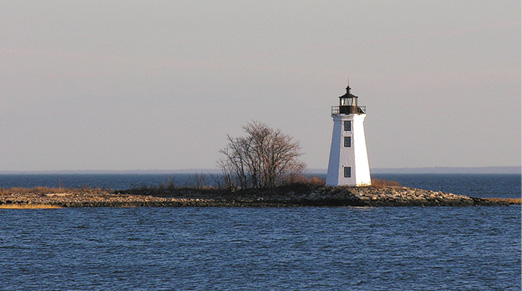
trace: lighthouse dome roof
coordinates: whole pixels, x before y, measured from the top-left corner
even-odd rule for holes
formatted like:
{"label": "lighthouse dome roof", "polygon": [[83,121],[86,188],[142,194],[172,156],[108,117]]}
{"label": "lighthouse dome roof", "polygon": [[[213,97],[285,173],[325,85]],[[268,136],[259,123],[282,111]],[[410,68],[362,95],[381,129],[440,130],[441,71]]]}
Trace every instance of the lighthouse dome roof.
{"label": "lighthouse dome roof", "polygon": [[351,90],[350,86],[347,86],[346,91],[347,92],[343,95],[338,97],[341,98],[358,98],[358,96],[351,94],[350,91]]}

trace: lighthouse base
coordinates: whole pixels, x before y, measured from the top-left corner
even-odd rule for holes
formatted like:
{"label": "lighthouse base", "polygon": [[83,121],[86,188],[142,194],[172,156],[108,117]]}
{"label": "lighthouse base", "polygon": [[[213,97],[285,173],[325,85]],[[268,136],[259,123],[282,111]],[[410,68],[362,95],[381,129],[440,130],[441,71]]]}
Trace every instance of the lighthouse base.
{"label": "lighthouse base", "polygon": [[327,186],[367,186],[371,185],[371,179],[363,124],[366,114],[332,114],[334,122],[329,162],[326,183]]}

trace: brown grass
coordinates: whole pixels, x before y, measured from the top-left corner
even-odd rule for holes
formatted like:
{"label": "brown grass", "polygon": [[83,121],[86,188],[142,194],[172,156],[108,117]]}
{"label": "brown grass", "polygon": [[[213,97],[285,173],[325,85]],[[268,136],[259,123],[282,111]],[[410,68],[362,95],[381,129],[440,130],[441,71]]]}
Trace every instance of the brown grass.
{"label": "brown grass", "polygon": [[380,179],[376,178],[371,180],[372,184],[371,186],[377,188],[396,187],[401,187],[402,185],[397,181],[388,180]]}
{"label": "brown grass", "polygon": [[513,204],[521,204],[521,198],[484,198],[487,200],[497,202],[502,202],[500,201],[507,202]]}
{"label": "brown grass", "polygon": [[47,204],[0,204],[0,209],[57,209],[61,208],[60,206]]}
{"label": "brown grass", "polygon": [[66,193],[71,193],[88,192],[96,190],[100,190],[87,187],[78,188],[74,188],[52,187],[43,187],[39,186],[39,187],[30,188],[22,187],[4,188],[0,188],[0,195],[6,195],[14,193],[21,194],[45,194]]}
{"label": "brown grass", "polygon": [[324,185],[326,181],[322,178],[315,176],[316,175],[312,176],[298,175],[300,176],[295,176],[286,183],[282,183],[285,184],[296,184],[294,183],[313,185],[319,186],[320,185]]}

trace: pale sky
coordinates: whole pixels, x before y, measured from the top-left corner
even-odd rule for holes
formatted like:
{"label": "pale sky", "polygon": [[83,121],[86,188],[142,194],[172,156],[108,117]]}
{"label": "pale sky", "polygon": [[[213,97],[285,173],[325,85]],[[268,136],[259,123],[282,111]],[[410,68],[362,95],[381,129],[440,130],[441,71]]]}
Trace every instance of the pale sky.
{"label": "pale sky", "polygon": [[24,1],[0,0],[0,171],[79,170],[152,170],[216,168],[220,148],[226,145],[226,134],[242,135],[241,127],[252,119],[263,122],[292,136],[300,142],[308,168],[327,168],[333,123],[329,108],[338,103],[338,96],[344,94],[348,76],[353,94],[358,95],[360,104],[367,106],[366,131],[369,158],[371,168],[429,167],[518,166],[521,160],[521,1],[437,1],[361,1],[357,0],[335,1],[144,1]]}

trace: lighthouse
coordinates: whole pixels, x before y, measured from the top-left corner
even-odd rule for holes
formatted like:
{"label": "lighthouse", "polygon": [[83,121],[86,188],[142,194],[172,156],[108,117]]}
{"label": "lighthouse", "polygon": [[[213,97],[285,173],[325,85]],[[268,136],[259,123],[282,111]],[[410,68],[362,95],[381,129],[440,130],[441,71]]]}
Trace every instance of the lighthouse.
{"label": "lighthouse", "polygon": [[339,106],[332,106],[331,115],[333,119],[333,130],[326,184],[328,186],[366,186],[371,185],[371,180],[365,136],[364,127],[364,120],[366,116],[366,106],[358,106],[358,97],[350,93],[351,88],[348,83],[345,94],[339,97]]}

